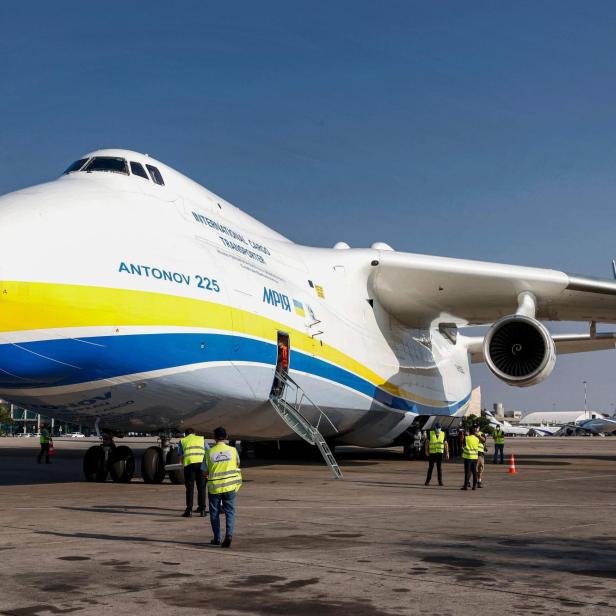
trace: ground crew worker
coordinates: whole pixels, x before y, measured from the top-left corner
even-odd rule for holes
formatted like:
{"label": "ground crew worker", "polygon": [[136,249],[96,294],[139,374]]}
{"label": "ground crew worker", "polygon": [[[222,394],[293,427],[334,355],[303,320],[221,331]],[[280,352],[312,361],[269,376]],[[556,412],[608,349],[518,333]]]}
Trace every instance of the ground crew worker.
{"label": "ground crew worker", "polygon": [[429,460],[429,463],[425,485],[428,486],[431,480],[434,466],[436,465],[439,486],[443,486],[442,467],[443,456],[446,460],[449,457],[448,444],[445,438],[445,434],[441,429],[441,424],[435,423],[434,430],[430,430],[426,443],[426,454]]}
{"label": "ground crew worker", "polygon": [[475,490],[477,485],[477,464],[478,456],[479,440],[476,434],[476,429],[473,425],[470,430],[470,434],[465,436],[462,456],[464,460],[464,484],[461,490],[467,490],[470,485],[470,477],[472,473],[473,480],[472,489]]}
{"label": "ground crew worker", "polygon": [[485,464],[486,435],[478,428],[476,436],[477,436],[479,440],[478,449],[477,472],[478,479],[477,486],[478,488],[482,488],[482,481]]}
{"label": "ground crew worker", "polygon": [[504,462],[504,452],[505,436],[504,432],[501,427],[496,427],[493,432],[494,443],[495,447],[493,459],[493,463],[496,464],[497,462],[497,456],[500,455],[500,463],[503,464]]}
{"label": "ground crew worker", "polygon": [[40,433],[40,437],[39,441],[40,445],[40,451],[37,460],[37,462],[39,465],[44,454],[46,464],[51,464],[50,457],[50,449],[52,442],[51,436],[49,431],[46,426],[43,426]]}
{"label": "ground crew worker", "polygon": [[[239,455],[235,447],[229,446],[224,442],[227,437],[226,431],[223,427],[215,428],[214,435],[216,444],[207,451],[201,469],[208,474],[208,493],[211,525],[213,533],[212,545],[221,545],[225,548],[230,548],[234,531],[235,511],[235,497],[241,486],[242,480],[240,466]],[[224,539],[221,544],[220,523],[220,517],[221,507],[224,511],[226,519],[226,530]]]}
{"label": "ground crew worker", "polygon": [[191,517],[192,513],[194,494],[194,487],[196,482],[198,501],[198,506],[194,513],[199,513],[202,518],[207,514],[205,503],[205,479],[201,471],[201,467],[207,447],[204,437],[196,435],[194,429],[188,427],[185,432],[186,436],[182,438],[178,447],[178,452],[180,455],[180,460],[183,465],[185,486],[186,490],[186,508],[181,517]]}

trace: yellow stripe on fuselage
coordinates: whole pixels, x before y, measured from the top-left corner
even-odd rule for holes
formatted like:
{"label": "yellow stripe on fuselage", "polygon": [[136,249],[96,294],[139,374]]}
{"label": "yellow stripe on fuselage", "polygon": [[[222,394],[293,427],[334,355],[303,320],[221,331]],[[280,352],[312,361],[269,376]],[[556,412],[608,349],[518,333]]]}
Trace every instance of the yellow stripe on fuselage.
{"label": "yellow stripe on fuselage", "polygon": [[292,347],[316,356],[355,374],[393,395],[428,405],[447,408],[446,402],[424,398],[398,388],[358,361],[326,343],[321,346],[305,333],[263,316],[215,302],[153,292],[80,285],[19,282],[0,282],[0,333],[7,332],[102,326],[118,327],[127,326],[169,326],[206,328],[234,332],[263,339],[275,343],[278,331],[283,330],[291,335]]}

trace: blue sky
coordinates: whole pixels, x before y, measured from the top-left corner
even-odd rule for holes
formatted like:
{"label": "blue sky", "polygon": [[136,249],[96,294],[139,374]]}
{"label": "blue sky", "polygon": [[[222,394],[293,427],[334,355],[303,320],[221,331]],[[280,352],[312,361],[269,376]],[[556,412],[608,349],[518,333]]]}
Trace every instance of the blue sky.
{"label": "blue sky", "polygon": [[[53,177],[81,153],[100,147],[128,147],[162,159],[298,242],[329,247],[341,239],[358,248],[384,240],[399,250],[542,266],[610,277],[610,260],[616,256],[614,199],[616,188],[616,4],[608,2],[415,2],[411,1],[355,2],[130,2],[119,4],[27,1],[0,4],[0,194]],[[553,377],[537,388],[513,389],[499,383],[482,367],[474,371],[487,405],[500,399],[509,407],[528,409],[572,408],[583,405],[582,379],[589,381],[589,405],[611,410],[616,398],[614,383],[615,352],[560,358]]]}

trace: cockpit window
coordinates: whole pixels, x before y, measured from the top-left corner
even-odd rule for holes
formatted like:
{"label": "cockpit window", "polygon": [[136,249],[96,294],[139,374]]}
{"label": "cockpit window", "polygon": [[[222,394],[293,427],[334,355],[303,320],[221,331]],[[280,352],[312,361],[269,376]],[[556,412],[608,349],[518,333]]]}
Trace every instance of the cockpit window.
{"label": "cockpit window", "polygon": [[145,180],[149,180],[148,176],[145,170],[141,164],[137,162],[131,161],[130,163],[130,167],[132,174],[147,179]]}
{"label": "cockpit window", "polygon": [[83,158],[76,161],[69,166],[64,172],[64,174],[68,174],[74,172],[79,171],[87,161],[89,159],[87,158]]}
{"label": "cockpit window", "polygon": [[101,156],[94,158],[82,169],[87,172],[100,171],[105,172],[119,173],[129,175],[127,161],[122,158]]}
{"label": "cockpit window", "polygon": [[151,165],[147,164],[146,165],[146,166],[152,178],[152,179],[155,183],[160,185],[164,185],[164,181],[160,172],[157,168]]}

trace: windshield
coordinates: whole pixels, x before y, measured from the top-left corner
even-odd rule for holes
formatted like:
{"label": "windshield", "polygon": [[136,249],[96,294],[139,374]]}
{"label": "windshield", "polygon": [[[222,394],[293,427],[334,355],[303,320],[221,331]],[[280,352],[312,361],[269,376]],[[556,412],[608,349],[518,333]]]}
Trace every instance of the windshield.
{"label": "windshield", "polygon": [[129,174],[127,162],[126,159],[114,157],[95,157],[82,169],[87,172],[97,171],[119,173],[127,175]]}
{"label": "windshield", "polygon": [[80,170],[86,162],[87,162],[88,158],[83,158],[76,161],[69,166],[64,172],[64,174],[68,174]]}

